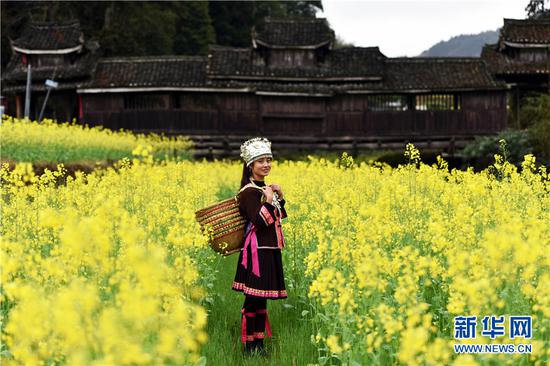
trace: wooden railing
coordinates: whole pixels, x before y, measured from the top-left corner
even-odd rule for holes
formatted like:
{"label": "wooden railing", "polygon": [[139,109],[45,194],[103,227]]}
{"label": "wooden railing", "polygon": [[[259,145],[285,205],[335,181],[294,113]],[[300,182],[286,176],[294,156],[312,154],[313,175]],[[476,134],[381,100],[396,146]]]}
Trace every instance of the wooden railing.
{"label": "wooden railing", "polygon": [[266,136],[274,142],[274,149],[303,150],[349,151],[353,152],[365,149],[401,149],[406,142],[412,142],[423,148],[439,148],[451,152],[463,146],[477,135],[494,134],[505,128],[506,110],[489,110],[364,112],[329,112],[309,118],[302,116],[274,117],[270,115],[262,116],[256,111],[189,111],[179,110],[92,112],[86,113],[84,121],[91,125],[100,124],[111,129],[125,129],[143,133],[152,132],[170,135],[188,135],[196,142],[196,156],[238,156],[240,144],[247,138],[258,136]]}
{"label": "wooden railing", "polygon": [[[476,137],[471,135],[452,135],[420,136],[402,135],[400,136],[374,136],[368,137],[346,136],[306,137],[294,136],[267,136],[272,143],[272,151],[276,154],[290,152],[309,152],[316,151],[339,152],[347,152],[355,155],[361,151],[372,150],[403,150],[407,142],[412,142],[417,148],[438,150],[450,155],[454,155],[456,151],[462,148]],[[253,135],[188,135],[194,144],[194,156],[213,158],[227,157],[238,158],[240,153],[240,145],[249,138],[266,135],[251,134]],[[141,133],[153,132],[159,133],[164,131],[137,130]]]}

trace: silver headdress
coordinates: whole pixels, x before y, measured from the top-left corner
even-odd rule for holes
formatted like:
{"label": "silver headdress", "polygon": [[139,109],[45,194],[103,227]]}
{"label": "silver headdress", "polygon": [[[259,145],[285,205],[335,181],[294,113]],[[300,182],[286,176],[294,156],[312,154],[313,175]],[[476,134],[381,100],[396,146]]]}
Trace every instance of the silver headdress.
{"label": "silver headdress", "polygon": [[265,138],[258,137],[247,140],[243,143],[240,148],[241,152],[240,156],[245,162],[248,167],[253,161],[254,161],[262,157],[273,157],[271,150],[271,142]]}

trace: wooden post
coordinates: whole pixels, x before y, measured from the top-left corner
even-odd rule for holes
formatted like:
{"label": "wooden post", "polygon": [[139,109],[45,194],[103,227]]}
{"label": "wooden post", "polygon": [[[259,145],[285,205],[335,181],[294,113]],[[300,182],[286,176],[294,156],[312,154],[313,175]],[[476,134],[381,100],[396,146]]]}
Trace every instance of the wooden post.
{"label": "wooden post", "polygon": [[326,123],[327,125],[327,100],[325,99],[323,99],[323,116],[321,130],[321,134],[324,136],[326,136],[327,130]]}
{"label": "wooden post", "polygon": [[17,95],[15,96],[16,102],[16,118],[22,118],[22,104],[21,95]]}
{"label": "wooden post", "polygon": [[264,110],[263,106],[264,104],[261,96],[257,96],[259,105],[259,109],[257,125],[257,132],[259,129],[259,134],[262,135],[263,135],[263,130],[264,130],[263,126],[263,122],[264,118],[263,119]]}
{"label": "wooden post", "polygon": [[520,129],[521,129],[520,115],[520,104],[519,91],[519,87],[516,86],[515,91],[516,91],[515,96],[515,109],[517,128]]}
{"label": "wooden post", "polygon": [[82,124],[83,118],[84,120],[83,105],[82,94],[78,94],[77,96],[78,112],[79,120]]}
{"label": "wooden post", "polygon": [[416,107],[416,95],[414,94],[410,95],[408,95],[407,98],[408,109],[412,111],[414,111]]}
{"label": "wooden post", "polygon": [[228,138],[227,134],[223,139],[223,149],[225,154],[230,155],[231,151],[230,146],[228,139]]}

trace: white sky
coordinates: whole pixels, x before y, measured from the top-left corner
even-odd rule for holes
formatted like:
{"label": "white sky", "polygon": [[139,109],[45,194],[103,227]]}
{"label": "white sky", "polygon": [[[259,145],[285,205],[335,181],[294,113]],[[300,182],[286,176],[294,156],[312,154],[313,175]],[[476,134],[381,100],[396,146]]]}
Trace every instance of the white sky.
{"label": "white sky", "polygon": [[322,0],[324,11],[317,13],[317,17],[326,18],[338,37],[357,46],[378,46],[383,54],[389,57],[408,56],[416,56],[438,42],[462,34],[473,34],[489,30],[495,30],[503,25],[503,18],[523,19],[526,15],[524,10],[529,0],[440,0],[436,1],[394,0],[377,1],[371,0],[356,1],[342,0]]}

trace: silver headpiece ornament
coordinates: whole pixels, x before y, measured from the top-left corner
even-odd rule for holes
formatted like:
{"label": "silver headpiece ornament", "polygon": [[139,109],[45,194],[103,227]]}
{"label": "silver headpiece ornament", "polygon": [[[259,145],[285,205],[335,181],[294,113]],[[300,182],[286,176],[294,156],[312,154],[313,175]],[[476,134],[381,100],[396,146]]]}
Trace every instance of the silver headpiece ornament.
{"label": "silver headpiece ornament", "polygon": [[254,161],[262,157],[273,157],[271,150],[271,142],[265,138],[258,137],[247,140],[243,143],[240,148],[241,152],[240,156],[245,162],[248,167]]}

